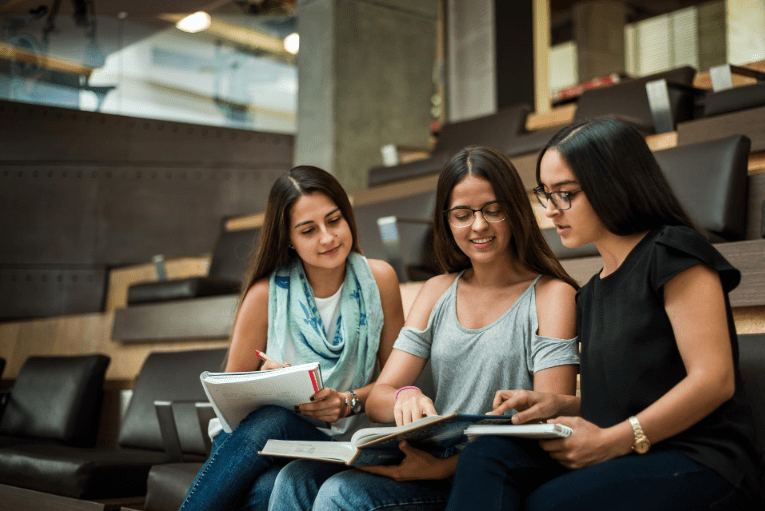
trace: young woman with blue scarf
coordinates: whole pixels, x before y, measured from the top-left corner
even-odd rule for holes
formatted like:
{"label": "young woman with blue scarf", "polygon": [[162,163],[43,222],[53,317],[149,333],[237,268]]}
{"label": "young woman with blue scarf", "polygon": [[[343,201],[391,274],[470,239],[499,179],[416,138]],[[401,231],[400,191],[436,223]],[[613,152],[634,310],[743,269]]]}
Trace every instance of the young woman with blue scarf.
{"label": "young woman with blue scarf", "polygon": [[325,388],[312,396],[312,402],[297,406],[294,411],[274,406],[263,407],[251,413],[231,432],[222,431],[211,422],[212,454],[198,474],[181,508],[185,511],[204,510],[266,509],[276,476],[286,462],[257,454],[268,439],[325,440],[348,437],[357,429],[370,424],[363,412],[376,370],[385,364],[404,320],[400,291],[395,271],[386,262],[364,258],[361,254],[354,216],[347,194],[332,175],[316,167],[299,166],[277,179],[270,191],[258,249],[244,284],[233,332],[226,368],[228,372],[276,368],[280,365],[269,360],[262,366],[257,351],[266,352],[269,358],[285,365],[312,362],[320,362]]}
{"label": "young woman with blue scarf", "polygon": [[[540,231],[527,193],[513,164],[503,155],[487,147],[469,147],[459,152],[443,169],[438,180],[434,221],[434,249],[445,274],[428,279],[415,300],[388,360],[368,400],[368,412],[374,421],[405,424],[425,416],[455,412],[479,414],[490,412],[498,390],[518,388],[571,395],[575,394],[578,359],[574,298],[577,285],[561,266]],[[278,476],[269,506],[269,510],[359,511],[388,510],[435,511],[446,507],[460,453],[450,450],[432,455],[403,443],[400,447],[407,457],[400,465],[364,467],[364,471],[311,460],[292,461]],[[430,359],[435,395],[434,401],[413,385]],[[536,441],[528,440],[525,444],[531,453],[544,454]],[[468,506],[462,509],[486,509]]]}

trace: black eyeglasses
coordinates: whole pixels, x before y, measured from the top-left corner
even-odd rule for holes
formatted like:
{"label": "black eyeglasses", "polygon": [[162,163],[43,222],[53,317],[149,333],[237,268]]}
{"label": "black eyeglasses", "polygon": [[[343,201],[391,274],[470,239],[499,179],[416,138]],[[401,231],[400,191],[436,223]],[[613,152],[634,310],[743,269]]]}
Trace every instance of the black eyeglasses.
{"label": "black eyeglasses", "polygon": [[548,202],[552,201],[554,207],[559,210],[567,210],[571,208],[571,197],[577,193],[581,192],[582,188],[568,191],[556,191],[548,193],[541,187],[533,188],[533,191],[538,201],[544,208],[548,208]]}
{"label": "black eyeglasses", "polygon": [[486,204],[481,208],[474,210],[465,206],[458,206],[449,210],[445,210],[444,213],[447,217],[449,223],[456,228],[462,228],[467,227],[473,224],[475,217],[475,213],[480,212],[488,223],[502,222],[506,217],[505,212],[500,202],[494,201]]}

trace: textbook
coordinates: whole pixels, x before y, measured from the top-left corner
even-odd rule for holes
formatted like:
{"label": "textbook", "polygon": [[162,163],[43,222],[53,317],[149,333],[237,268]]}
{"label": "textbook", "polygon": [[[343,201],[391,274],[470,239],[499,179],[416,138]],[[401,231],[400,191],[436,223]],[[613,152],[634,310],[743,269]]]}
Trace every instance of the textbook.
{"label": "textbook", "polygon": [[213,373],[206,371],[200,374],[200,379],[206,394],[224,430],[229,433],[235,429],[243,418],[262,406],[275,405],[291,409],[296,405],[309,402],[312,395],[324,388],[319,363],[315,362],[277,369],[234,373]]}
{"label": "textbook", "polygon": [[479,424],[470,426],[465,430],[465,434],[471,440],[477,437],[490,435],[507,436],[511,436],[534,439],[543,439],[564,438],[569,436],[573,431],[570,427],[558,424],[553,424],[542,423],[538,424],[512,425],[513,424],[494,425],[489,425]]}
{"label": "textbook", "polygon": [[404,457],[398,446],[400,440],[407,440],[413,447],[433,453],[467,442],[467,438],[464,432],[467,427],[475,424],[498,425],[510,423],[511,416],[493,416],[452,413],[444,416],[435,415],[425,417],[417,421],[401,426],[364,428],[356,431],[349,442],[325,441],[306,441],[269,439],[259,454],[271,456],[314,459],[342,463],[353,466],[363,466],[393,464],[400,462]]}

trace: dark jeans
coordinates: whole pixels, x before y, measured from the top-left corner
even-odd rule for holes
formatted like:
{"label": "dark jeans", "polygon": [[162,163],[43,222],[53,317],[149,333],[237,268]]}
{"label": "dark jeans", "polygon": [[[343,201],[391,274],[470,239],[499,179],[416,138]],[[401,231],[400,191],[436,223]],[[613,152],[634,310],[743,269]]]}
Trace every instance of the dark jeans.
{"label": "dark jeans", "polygon": [[678,451],[656,451],[643,455],[629,455],[583,469],[567,471],[555,462],[533,441],[494,437],[483,437],[468,445],[461,454],[447,510],[465,510],[463,509],[548,511],[605,510],[717,510],[740,509],[743,503],[738,492],[715,472],[697,463]]}
{"label": "dark jeans", "polygon": [[258,454],[268,439],[293,440],[330,440],[329,436],[319,430],[305,419],[289,410],[274,406],[265,406],[253,412],[230,434],[222,432],[216,436],[211,455],[200,471],[188,492],[181,509],[185,511],[200,510],[231,511],[239,509],[256,510],[266,509],[274,482],[280,469],[289,459],[280,460]]}

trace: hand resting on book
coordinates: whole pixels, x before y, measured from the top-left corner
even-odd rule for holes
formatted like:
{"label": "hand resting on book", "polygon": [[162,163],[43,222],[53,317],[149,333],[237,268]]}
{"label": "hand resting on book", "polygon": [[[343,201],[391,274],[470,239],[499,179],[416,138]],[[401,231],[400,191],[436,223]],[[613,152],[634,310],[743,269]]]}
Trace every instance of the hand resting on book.
{"label": "hand resting on book", "polygon": [[405,455],[404,460],[398,465],[357,466],[361,470],[390,478],[396,481],[431,480],[445,479],[454,473],[459,456],[456,454],[446,458],[439,458],[431,454],[413,447],[403,440],[399,444],[399,448]]}

